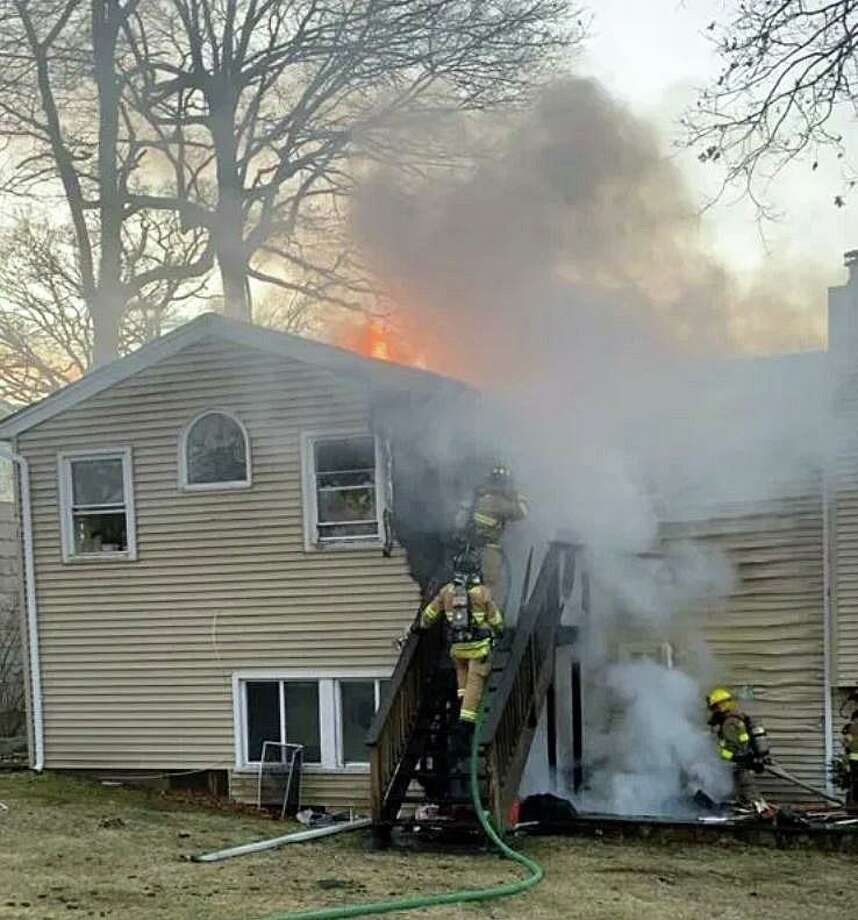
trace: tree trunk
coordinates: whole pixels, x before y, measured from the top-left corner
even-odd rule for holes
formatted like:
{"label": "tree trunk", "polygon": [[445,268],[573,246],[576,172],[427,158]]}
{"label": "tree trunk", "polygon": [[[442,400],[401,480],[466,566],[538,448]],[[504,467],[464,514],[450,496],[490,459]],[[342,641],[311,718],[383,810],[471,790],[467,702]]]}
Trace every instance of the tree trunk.
{"label": "tree trunk", "polygon": [[110,296],[109,292],[102,288],[96,295],[96,300],[90,304],[90,313],[93,324],[93,343],[92,366],[97,367],[115,360],[119,353],[119,335],[121,315],[121,310],[117,309],[116,299]]}
{"label": "tree trunk", "polygon": [[122,203],[118,167],[119,109],[119,90],[115,67],[116,51],[122,11],[118,0],[92,0],[92,20],[95,75],[99,101],[99,140],[98,151],[100,246],[97,287],[92,308],[94,332],[94,363],[98,365],[115,359],[119,353],[119,328],[126,304],[122,292]]}
{"label": "tree trunk", "polygon": [[222,284],[225,315],[230,317],[248,322],[252,321],[250,302],[248,294],[246,263],[243,253],[243,246],[240,232],[234,233],[231,229],[236,226],[235,222],[234,209],[218,206],[218,224],[216,253]]}
{"label": "tree trunk", "polygon": [[222,282],[225,315],[245,321],[252,321],[248,284],[246,249],[243,236],[244,224],[242,210],[242,183],[237,164],[237,146],[235,134],[235,105],[234,92],[227,75],[223,72],[220,79],[215,81],[209,100],[211,130],[215,148],[218,191],[218,200],[214,232],[217,259]]}

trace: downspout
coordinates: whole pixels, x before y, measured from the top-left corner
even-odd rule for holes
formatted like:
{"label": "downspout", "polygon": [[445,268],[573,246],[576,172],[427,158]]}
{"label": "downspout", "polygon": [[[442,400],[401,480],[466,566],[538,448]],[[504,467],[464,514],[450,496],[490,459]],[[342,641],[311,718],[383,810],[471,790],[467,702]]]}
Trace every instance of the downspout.
{"label": "downspout", "polygon": [[832,553],[831,540],[831,498],[827,468],[823,471],[822,484],[823,550],[823,660],[824,706],[823,711],[825,774],[825,788],[829,795],[834,795],[833,780],[830,768],[834,756],[833,745],[833,701],[832,697],[833,643],[832,587],[831,557]]}
{"label": "downspout", "polygon": [[18,466],[19,472],[22,536],[23,536],[24,582],[27,620],[28,666],[30,681],[33,727],[34,754],[32,769],[40,773],[44,767],[44,728],[36,594],[29,471],[28,461],[21,455],[12,451],[8,444],[1,444],[0,454]]}

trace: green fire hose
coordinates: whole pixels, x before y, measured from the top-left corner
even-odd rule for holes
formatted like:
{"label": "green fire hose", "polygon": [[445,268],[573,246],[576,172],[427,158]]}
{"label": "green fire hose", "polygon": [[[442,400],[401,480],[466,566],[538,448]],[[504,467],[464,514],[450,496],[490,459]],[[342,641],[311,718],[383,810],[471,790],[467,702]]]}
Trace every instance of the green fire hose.
{"label": "green fire hose", "polygon": [[515,851],[502,840],[491,823],[490,817],[483,807],[480,797],[478,776],[479,768],[479,741],[484,718],[485,694],[479,709],[471,746],[469,770],[470,774],[470,793],[474,809],[484,832],[502,855],[527,869],[530,874],[525,878],[501,885],[479,889],[465,889],[453,892],[341,907],[316,909],[269,916],[261,920],[334,920],[387,913],[398,911],[426,909],[434,906],[484,901],[520,894],[538,884],[544,876],[544,870],[536,861]]}

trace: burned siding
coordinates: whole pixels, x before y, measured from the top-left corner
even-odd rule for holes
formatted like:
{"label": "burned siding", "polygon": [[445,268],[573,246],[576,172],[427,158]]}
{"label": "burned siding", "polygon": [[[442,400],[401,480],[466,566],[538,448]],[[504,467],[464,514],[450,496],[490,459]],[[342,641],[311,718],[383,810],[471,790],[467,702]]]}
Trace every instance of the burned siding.
{"label": "burned siding", "polygon": [[[388,672],[394,661],[393,639],[414,613],[419,594],[399,550],[386,559],[379,549],[304,551],[300,445],[301,431],[368,426],[368,396],[363,386],[314,367],[213,340],[194,345],[20,435],[17,448],[30,460],[45,711],[45,752],[47,768],[176,769],[231,768],[234,762],[232,673],[239,670],[358,667]],[[62,564],[57,496],[57,452],[127,446],[132,447],[138,561]],[[198,413],[215,407],[235,413],[247,428],[251,441],[253,485],[247,490],[182,492],[178,483],[178,440],[183,427]]]}

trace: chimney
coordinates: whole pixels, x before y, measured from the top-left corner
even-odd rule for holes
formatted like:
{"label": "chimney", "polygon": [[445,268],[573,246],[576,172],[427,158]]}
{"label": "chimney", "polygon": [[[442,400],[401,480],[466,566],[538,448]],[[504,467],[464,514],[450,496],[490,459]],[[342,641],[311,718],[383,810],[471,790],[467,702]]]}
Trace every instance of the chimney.
{"label": "chimney", "polygon": [[858,353],[858,248],[844,253],[844,264],[848,271],[848,279],[846,284],[829,288],[828,295],[828,350],[834,360],[838,363],[858,364],[856,357]]}

